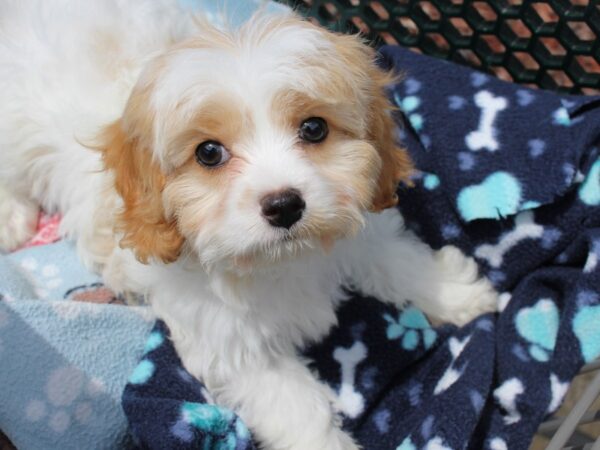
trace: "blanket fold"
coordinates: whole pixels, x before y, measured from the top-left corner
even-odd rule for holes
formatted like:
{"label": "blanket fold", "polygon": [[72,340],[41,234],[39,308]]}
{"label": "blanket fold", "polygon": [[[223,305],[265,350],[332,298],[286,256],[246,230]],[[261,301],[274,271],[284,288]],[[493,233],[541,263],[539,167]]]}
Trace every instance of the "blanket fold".
{"label": "blanket fold", "polygon": [[382,64],[403,74],[407,78],[392,90],[393,100],[403,114],[400,119],[405,129],[401,140],[407,144],[420,169],[428,174],[427,183],[431,187],[438,180],[443,182],[443,190],[452,200],[461,219],[467,221],[490,218],[502,218],[545,204],[550,204],[573,188],[596,160],[600,117],[600,97],[560,96],[551,92],[524,88],[454,64],[390,47],[382,47]]}

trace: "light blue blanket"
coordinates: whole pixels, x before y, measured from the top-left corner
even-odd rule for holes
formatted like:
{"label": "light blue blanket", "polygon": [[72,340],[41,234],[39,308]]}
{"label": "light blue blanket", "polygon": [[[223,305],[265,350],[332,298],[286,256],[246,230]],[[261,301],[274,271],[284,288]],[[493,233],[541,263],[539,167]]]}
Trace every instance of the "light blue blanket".
{"label": "light blue blanket", "polygon": [[103,449],[124,447],[127,436],[126,420],[121,408],[121,394],[128,376],[142,352],[145,338],[154,320],[146,308],[104,303],[100,304],[83,302],[90,299],[99,300],[110,296],[99,283],[99,279],[85,270],[78,261],[74,246],[70,242],[62,241],[54,244],[27,249],[10,255],[0,256],[0,416],[0,428],[20,450],[35,449]]}

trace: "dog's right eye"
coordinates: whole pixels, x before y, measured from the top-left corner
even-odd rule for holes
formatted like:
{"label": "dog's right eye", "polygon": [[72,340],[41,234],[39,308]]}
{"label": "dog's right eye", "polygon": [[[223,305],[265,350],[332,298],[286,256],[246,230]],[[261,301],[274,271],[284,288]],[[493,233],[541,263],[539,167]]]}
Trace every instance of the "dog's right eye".
{"label": "dog's right eye", "polygon": [[319,143],[323,141],[327,136],[328,132],[328,128],[327,123],[323,118],[317,117],[312,117],[303,121],[300,126],[299,131],[299,135],[302,140],[312,143]]}
{"label": "dog's right eye", "polygon": [[230,157],[230,155],[223,145],[217,141],[205,141],[197,146],[195,152],[196,161],[200,164],[209,167],[215,167],[224,164]]}

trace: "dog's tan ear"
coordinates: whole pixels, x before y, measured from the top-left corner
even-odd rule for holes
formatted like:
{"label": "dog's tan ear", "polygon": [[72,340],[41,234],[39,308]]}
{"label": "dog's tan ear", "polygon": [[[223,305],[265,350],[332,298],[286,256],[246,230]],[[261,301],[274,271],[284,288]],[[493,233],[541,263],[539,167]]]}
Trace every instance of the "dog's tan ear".
{"label": "dog's tan ear", "polygon": [[376,148],[382,161],[382,167],[377,184],[377,188],[372,202],[371,211],[376,212],[396,205],[398,201],[396,191],[400,181],[410,184],[410,177],[413,171],[413,165],[407,151],[397,146],[395,132],[397,126],[392,117],[391,112],[393,108],[389,101],[385,92],[385,84],[393,79],[381,73],[373,75],[378,82],[378,92],[376,92],[371,105],[369,127],[369,137]]}
{"label": "dog's tan ear", "polygon": [[345,64],[344,71],[345,78],[353,79],[357,88],[363,90],[363,95],[370,100],[367,112],[368,138],[377,150],[382,162],[382,167],[370,210],[376,212],[396,205],[398,201],[396,191],[399,181],[409,182],[409,178],[413,171],[413,166],[407,152],[397,146],[395,132],[397,126],[394,121],[391,114],[395,108],[390,102],[386,93],[386,87],[398,81],[398,77],[378,67],[376,63],[376,52],[359,37],[351,35],[329,34]]}
{"label": "dog's tan ear", "polygon": [[124,206],[117,218],[117,230],[124,233],[119,245],[124,248],[131,248],[140,262],[147,263],[152,258],[166,263],[175,261],[179,256],[184,240],[177,229],[175,221],[166,218],[161,195],[165,185],[165,177],[157,163],[153,161],[151,152],[145,148],[140,148],[137,139],[128,137],[122,127],[121,122],[117,121],[105,129],[100,138],[99,147],[103,154],[103,160],[106,168],[112,172],[116,190],[123,200]]}

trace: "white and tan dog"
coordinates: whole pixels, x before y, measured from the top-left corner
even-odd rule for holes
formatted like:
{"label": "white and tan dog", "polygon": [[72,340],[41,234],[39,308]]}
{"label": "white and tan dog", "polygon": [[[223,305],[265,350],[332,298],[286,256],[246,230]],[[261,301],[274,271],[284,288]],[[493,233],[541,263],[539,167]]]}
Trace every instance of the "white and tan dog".
{"label": "white and tan dog", "polygon": [[0,246],[14,249],[31,234],[39,206],[63,213],[62,232],[76,241],[83,261],[103,274],[113,288],[143,291],[156,312],[171,328],[175,345],[188,371],[203,381],[219,403],[233,408],[251,428],[261,445],[270,449],[329,450],[358,448],[339,427],[334,392],[318,381],[297,355],[297,349],[322,338],[336,322],[335,307],[344,299],[339,286],[348,284],[378,298],[401,305],[409,300],[436,319],[462,324],[481,313],[495,309],[496,295],[488,281],[478,278],[476,264],[451,246],[436,253],[407,232],[395,207],[397,181],[407,179],[412,169],[407,153],[394,145],[394,124],[383,88],[392,78],[374,65],[375,52],[355,37],[332,34],[294,16],[257,16],[235,32],[220,31],[192,18],[172,0],[53,0],[3,0],[0,4]]}

